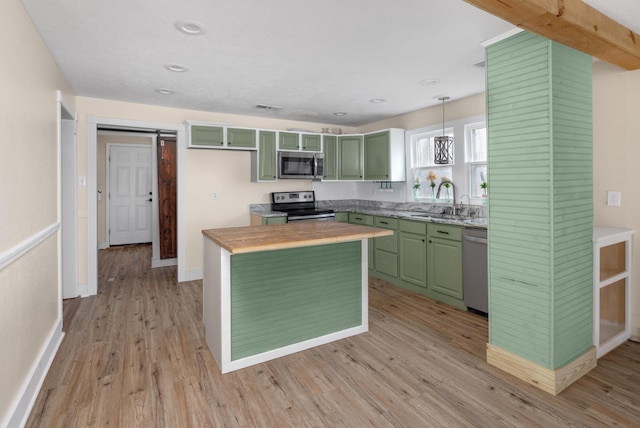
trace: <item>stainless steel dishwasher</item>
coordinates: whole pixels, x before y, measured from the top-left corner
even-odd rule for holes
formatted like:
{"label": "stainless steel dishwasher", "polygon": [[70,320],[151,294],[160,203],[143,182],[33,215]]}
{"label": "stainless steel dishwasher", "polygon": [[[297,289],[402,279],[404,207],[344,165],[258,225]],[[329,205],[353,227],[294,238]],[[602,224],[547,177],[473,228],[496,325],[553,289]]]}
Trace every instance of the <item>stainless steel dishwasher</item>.
{"label": "stainless steel dishwasher", "polygon": [[488,314],[488,277],[487,254],[487,229],[465,228],[462,232],[463,284],[463,300],[465,305],[469,308],[483,314]]}

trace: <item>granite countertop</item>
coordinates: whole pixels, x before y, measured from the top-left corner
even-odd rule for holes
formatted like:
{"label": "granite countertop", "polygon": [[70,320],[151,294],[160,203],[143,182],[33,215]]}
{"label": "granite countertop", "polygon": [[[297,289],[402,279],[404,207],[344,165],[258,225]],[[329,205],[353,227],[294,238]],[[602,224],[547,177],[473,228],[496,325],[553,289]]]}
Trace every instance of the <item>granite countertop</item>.
{"label": "granite countertop", "polygon": [[258,251],[273,250],[338,243],[391,235],[393,231],[385,229],[335,222],[297,222],[277,225],[237,227],[202,230],[203,235],[213,241],[232,254],[238,254]]}
{"label": "granite countertop", "polygon": [[[463,215],[454,216],[448,213],[451,208],[450,205],[413,203],[391,203],[355,200],[356,201],[318,201],[318,208],[332,209],[338,212],[354,212],[376,216],[382,216],[417,221],[461,226],[466,227],[487,228],[487,219],[478,215],[485,212],[485,207],[473,207],[463,209]],[[252,205],[249,213],[265,217],[281,217],[287,213],[272,211],[269,204]]]}

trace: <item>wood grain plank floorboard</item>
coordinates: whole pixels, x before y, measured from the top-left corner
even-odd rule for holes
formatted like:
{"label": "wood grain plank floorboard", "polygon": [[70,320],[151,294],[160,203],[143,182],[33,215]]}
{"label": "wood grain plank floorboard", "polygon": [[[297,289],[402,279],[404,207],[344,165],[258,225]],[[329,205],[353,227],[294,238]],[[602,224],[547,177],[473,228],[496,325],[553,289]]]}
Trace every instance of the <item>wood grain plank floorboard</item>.
{"label": "wood grain plank floorboard", "polygon": [[97,296],[64,301],[64,329],[66,334],[32,410],[27,427],[413,427],[640,427],[640,343],[627,342],[597,361],[599,366],[555,397],[521,381],[485,363],[488,328],[486,318],[459,310],[380,280],[369,278],[369,332],[224,375],[219,371],[203,337],[201,281],[176,283],[175,267],[150,268],[151,247],[143,245],[104,250],[99,253],[99,287]]}

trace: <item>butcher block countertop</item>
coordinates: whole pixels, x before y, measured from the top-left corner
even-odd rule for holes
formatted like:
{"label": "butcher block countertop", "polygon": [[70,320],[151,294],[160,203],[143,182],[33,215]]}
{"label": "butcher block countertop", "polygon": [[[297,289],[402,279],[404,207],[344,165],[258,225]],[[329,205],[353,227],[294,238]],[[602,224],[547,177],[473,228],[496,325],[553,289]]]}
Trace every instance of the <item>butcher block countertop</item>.
{"label": "butcher block countertop", "polygon": [[393,231],[379,228],[336,222],[318,222],[310,221],[273,225],[264,225],[202,230],[203,235],[213,241],[232,254],[237,254],[269,250],[273,250],[338,243],[391,235]]}

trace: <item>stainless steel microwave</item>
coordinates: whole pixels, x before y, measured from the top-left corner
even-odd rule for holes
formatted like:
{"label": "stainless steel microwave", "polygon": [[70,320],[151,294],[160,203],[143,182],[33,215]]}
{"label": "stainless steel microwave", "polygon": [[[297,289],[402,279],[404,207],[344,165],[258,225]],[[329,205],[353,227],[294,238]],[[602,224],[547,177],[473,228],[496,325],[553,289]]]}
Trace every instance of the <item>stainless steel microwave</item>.
{"label": "stainless steel microwave", "polygon": [[278,178],[285,179],[310,179],[319,180],[323,178],[324,162],[324,155],[321,153],[280,151],[278,154]]}

